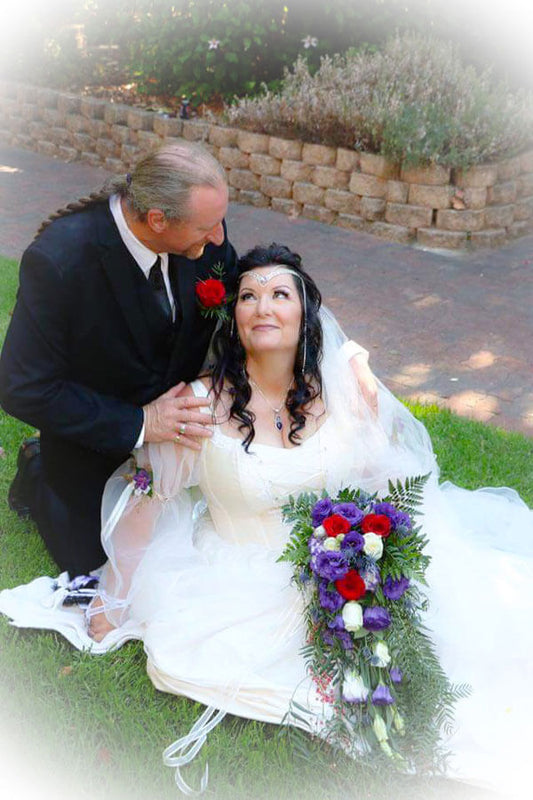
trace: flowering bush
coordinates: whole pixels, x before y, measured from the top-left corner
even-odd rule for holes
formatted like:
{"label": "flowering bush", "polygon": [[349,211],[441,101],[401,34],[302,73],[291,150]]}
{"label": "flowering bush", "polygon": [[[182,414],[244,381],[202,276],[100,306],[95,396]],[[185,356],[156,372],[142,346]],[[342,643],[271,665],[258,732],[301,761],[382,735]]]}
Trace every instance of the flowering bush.
{"label": "flowering bush", "polygon": [[420,613],[426,603],[419,590],[429,559],[422,553],[426,541],[413,519],[427,476],[389,484],[389,496],[382,501],[359,490],[343,490],[336,498],[302,495],[284,508],[284,518],[294,523],[291,540],[280,559],[294,565],[294,579],[304,595],[308,640],[304,653],[318,696],[331,706],[332,712],[326,724],[326,736],[332,744],[349,751],[373,750],[377,748],[401,765],[432,764],[437,759],[440,725],[462,690],[453,689],[442,672],[430,642],[424,634]]}
{"label": "flowering bush", "polygon": [[511,94],[503,84],[494,84],[489,71],[479,72],[472,66],[465,66],[454,46],[430,36],[408,33],[392,37],[382,49],[348,53],[344,56],[322,57],[319,70],[313,75],[304,59],[300,55],[290,72],[286,72],[282,87],[278,93],[266,90],[261,98],[239,100],[234,106],[225,108],[228,122],[254,131],[299,138],[306,141],[345,147],[382,154],[397,162],[408,164],[434,163],[460,167],[519,151],[533,141],[533,105],[531,93],[521,90]]}

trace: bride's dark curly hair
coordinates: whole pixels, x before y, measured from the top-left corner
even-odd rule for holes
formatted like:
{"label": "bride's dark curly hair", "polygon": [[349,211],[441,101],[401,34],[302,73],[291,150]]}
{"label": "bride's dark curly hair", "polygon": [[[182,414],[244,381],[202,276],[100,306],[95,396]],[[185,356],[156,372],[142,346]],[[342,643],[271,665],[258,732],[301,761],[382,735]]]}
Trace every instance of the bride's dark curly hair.
{"label": "bride's dark curly hair", "polygon": [[271,245],[254,247],[239,259],[237,267],[238,273],[234,285],[227,288],[233,299],[228,308],[230,320],[223,323],[216,333],[213,342],[215,364],[212,373],[212,387],[216,400],[220,398],[225,382],[230,384],[229,392],[232,397],[230,417],[239,421],[239,429],[244,435],[243,446],[247,452],[255,434],[255,414],[247,409],[252,393],[245,365],[245,351],[239,338],[234,318],[240,280],[243,274],[255,268],[273,265],[286,266],[295,271],[301,279],[293,275],[302,306],[302,317],[298,347],[294,367],[294,386],[288,393],[285,405],[292,420],[288,439],[295,445],[300,444],[300,431],[305,427],[307,414],[306,409],[312,401],[322,395],[322,379],[320,369],[322,357],[322,328],[318,313],[321,305],[321,295],[314,281],[302,268],[300,256],[283,245],[272,243]]}

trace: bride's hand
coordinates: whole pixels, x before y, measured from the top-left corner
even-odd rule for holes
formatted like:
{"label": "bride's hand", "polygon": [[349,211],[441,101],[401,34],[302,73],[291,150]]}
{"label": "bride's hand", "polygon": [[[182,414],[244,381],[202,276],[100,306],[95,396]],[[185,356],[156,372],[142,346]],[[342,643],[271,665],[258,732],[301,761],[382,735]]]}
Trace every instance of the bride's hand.
{"label": "bride's hand", "polygon": [[373,414],[377,415],[378,411],[378,392],[377,381],[368,364],[368,357],[365,351],[354,355],[349,362],[364,399]]}
{"label": "bride's hand", "polygon": [[[100,597],[96,596],[91,603],[87,610],[88,628],[88,634],[95,642],[101,642],[108,632],[116,628],[108,620],[103,609],[103,603]],[[103,610],[98,611],[99,608]]]}

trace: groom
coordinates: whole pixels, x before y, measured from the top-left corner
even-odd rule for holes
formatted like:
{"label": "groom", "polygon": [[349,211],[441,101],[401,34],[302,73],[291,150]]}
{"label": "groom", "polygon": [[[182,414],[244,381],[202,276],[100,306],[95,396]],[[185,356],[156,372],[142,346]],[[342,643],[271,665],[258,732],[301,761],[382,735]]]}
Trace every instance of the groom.
{"label": "groom", "polygon": [[[100,543],[100,503],[105,481],[133,450],[144,442],[178,441],[197,450],[201,438],[212,434],[199,407],[207,400],[180,397],[180,381],[192,381],[201,370],[217,318],[203,316],[195,298],[196,283],[212,276],[214,267],[221,265],[227,278],[236,272],[236,254],[228,239],[225,225],[228,197],[225,170],[204,148],[185,142],[164,147],[141,160],[126,178],[114,179],[105,190],[68,206],[48,219],[22,257],[18,297],[0,361],[0,403],[7,412],[40,430],[40,453],[25,465],[23,448],[19,457],[19,471],[10,492],[23,490],[30,514],[55,561],[73,577],[98,567],[106,559]],[[351,362],[364,394],[373,402],[376,397],[375,383],[362,349],[352,348]]]}
{"label": "groom", "polygon": [[29,512],[57,564],[73,576],[91,571],[106,560],[100,544],[100,502],[105,481],[136,445],[175,439],[197,449],[199,437],[211,435],[199,406],[207,403],[206,399],[180,398],[178,382],[194,380],[202,367],[217,318],[204,318],[194,296],[197,282],[212,277],[215,265],[222,265],[227,278],[235,272],[236,254],[227,237],[225,223],[228,198],[225,170],[204,149],[186,142],[165,147],[141,160],[129,176],[112,182],[109,189],[76,204],[73,210],[54,215],[23,254],[17,300],[0,361],[0,402],[6,411],[40,430],[41,454],[35,457],[27,489]]}

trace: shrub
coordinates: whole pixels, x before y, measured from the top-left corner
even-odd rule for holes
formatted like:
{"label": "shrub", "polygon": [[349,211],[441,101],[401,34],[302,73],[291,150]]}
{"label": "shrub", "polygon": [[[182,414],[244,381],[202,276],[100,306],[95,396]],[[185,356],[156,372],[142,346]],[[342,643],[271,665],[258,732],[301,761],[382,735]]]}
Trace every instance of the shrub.
{"label": "shrub", "polygon": [[480,72],[462,62],[455,46],[432,37],[414,33],[404,33],[391,37],[380,51],[367,50],[322,58],[320,68],[312,75],[305,60],[299,56],[292,70],[287,71],[279,94],[266,89],[261,97],[241,99],[225,110],[226,121],[254,131],[301,138],[307,141],[348,147],[382,154],[394,161],[412,165],[433,163],[461,167],[520,151],[533,141],[533,107],[531,94],[522,89],[511,94],[503,83],[495,83],[489,70]]}

